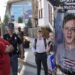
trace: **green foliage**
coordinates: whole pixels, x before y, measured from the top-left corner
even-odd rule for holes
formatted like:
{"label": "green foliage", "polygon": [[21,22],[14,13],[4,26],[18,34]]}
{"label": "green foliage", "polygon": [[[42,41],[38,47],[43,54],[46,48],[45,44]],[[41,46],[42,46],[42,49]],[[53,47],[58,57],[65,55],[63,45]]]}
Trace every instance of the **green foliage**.
{"label": "green foliage", "polygon": [[30,17],[27,24],[27,27],[32,27],[32,23]]}
{"label": "green foliage", "polygon": [[18,17],[18,23],[23,23],[23,18],[22,17]]}
{"label": "green foliage", "polygon": [[63,6],[64,2],[59,1],[61,0],[56,0],[57,7],[58,6]]}
{"label": "green foliage", "polygon": [[59,7],[60,4],[60,0],[56,0]]}
{"label": "green foliage", "polygon": [[4,24],[8,24],[9,18],[6,14],[5,16],[3,24],[4,22]]}

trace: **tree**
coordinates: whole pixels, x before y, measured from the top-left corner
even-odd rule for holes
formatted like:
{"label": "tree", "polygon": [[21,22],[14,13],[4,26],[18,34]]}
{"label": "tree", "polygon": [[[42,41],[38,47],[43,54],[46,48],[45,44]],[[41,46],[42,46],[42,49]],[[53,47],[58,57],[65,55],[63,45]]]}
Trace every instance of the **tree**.
{"label": "tree", "polygon": [[27,27],[32,27],[32,23],[30,17],[27,24]]}
{"label": "tree", "polygon": [[6,14],[5,16],[4,20],[4,24],[8,24],[9,18]]}
{"label": "tree", "polygon": [[18,17],[18,23],[23,23],[23,18],[22,17]]}

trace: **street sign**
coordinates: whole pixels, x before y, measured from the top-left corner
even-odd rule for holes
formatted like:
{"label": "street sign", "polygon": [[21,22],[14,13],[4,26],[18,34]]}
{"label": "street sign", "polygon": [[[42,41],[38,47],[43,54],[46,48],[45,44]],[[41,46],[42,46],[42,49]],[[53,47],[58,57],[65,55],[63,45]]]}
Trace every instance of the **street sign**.
{"label": "street sign", "polygon": [[75,9],[75,0],[47,0],[54,6],[60,6],[65,8],[63,9],[72,9],[70,10]]}
{"label": "street sign", "polygon": [[75,10],[75,5],[64,5],[63,8],[69,10]]}
{"label": "street sign", "polygon": [[60,0],[61,5],[64,9],[71,10],[75,10],[75,0]]}

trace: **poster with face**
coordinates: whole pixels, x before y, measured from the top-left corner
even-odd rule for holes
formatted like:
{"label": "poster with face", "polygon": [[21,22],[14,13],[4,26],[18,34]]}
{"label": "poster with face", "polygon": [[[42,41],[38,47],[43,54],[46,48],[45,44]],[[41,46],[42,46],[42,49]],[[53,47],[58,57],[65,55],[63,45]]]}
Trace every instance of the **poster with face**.
{"label": "poster with face", "polygon": [[70,72],[73,71],[75,74],[75,14],[71,11],[75,11],[75,10],[66,9],[68,10],[66,11],[64,10],[63,12],[58,10],[55,20],[55,35],[56,49],[56,64],[60,66],[61,69],[66,70],[62,72],[61,70],[61,72],[65,74],[69,74],[67,73],[74,74]]}
{"label": "poster with face", "polygon": [[[55,58],[54,60],[56,61],[56,65],[59,67],[62,74],[60,74],[60,72],[57,73],[59,74],[54,74],[56,75],[74,75],[75,73],[75,0],[48,0],[52,2],[50,3],[53,4],[56,8],[54,9],[55,13],[54,22],[55,36],[55,45],[54,49],[55,53],[54,54]],[[57,3],[57,7],[56,5]],[[53,61],[53,59],[51,60]],[[53,64],[53,62],[51,63]]]}

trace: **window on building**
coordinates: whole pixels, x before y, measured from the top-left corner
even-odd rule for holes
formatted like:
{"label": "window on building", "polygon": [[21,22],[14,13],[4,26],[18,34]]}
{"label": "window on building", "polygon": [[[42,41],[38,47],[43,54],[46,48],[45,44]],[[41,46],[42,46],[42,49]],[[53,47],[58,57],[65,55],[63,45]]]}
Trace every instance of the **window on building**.
{"label": "window on building", "polygon": [[49,17],[49,21],[52,26],[52,8],[48,3],[48,7]]}
{"label": "window on building", "polygon": [[41,0],[39,2],[39,3],[40,8],[42,3]]}
{"label": "window on building", "polygon": [[40,4],[41,4],[41,0],[40,0]]}
{"label": "window on building", "polygon": [[43,8],[39,9],[39,19],[42,18],[43,18],[43,9],[41,9]]}
{"label": "window on building", "polygon": [[39,20],[40,18],[40,9],[39,11]]}
{"label": "window on building", "polygon": [[43,15],[43,9],[41,8],[40,10],[41,16],[40,16],[42,19]]}

